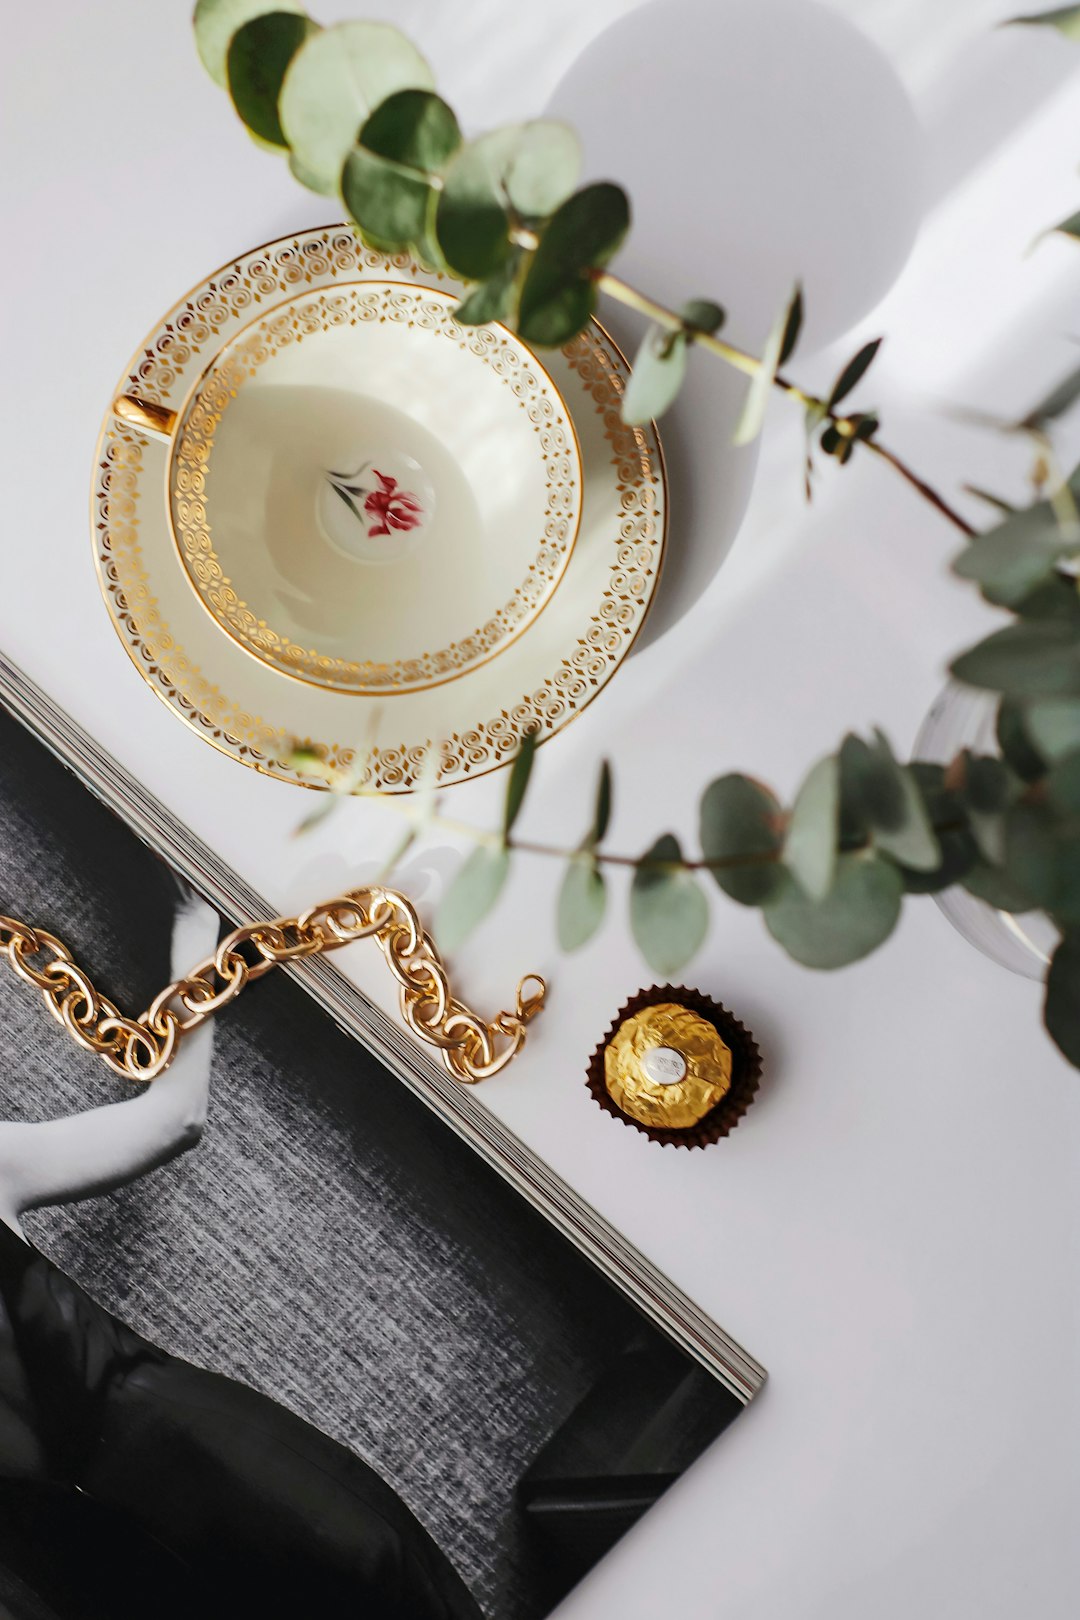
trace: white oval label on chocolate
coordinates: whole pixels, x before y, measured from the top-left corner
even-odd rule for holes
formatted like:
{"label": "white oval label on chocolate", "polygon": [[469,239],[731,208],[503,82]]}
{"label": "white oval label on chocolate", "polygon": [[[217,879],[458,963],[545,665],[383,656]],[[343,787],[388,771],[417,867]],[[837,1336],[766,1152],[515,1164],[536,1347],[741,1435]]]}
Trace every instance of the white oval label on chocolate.
{"label": "white oval label on chocolate", "polygon": [[682,1053],[672,1047],[660,1046],[650,1049],[642,1055],[642,1065],[647,1078],[655,1084],[666,1085],[678,1084],[687,1077],[687,1062]]}

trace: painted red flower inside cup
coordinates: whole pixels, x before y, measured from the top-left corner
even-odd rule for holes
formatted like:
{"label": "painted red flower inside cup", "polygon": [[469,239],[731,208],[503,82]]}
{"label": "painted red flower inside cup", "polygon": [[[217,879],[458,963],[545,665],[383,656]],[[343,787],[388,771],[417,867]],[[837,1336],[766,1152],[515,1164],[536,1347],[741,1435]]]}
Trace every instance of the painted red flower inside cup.
{"label": "painted red flower inside cup", "polygon": [[414,495],[398,488],[397,480],[374,469],[374,475],[379,483],[379,488],[366,494],[364,501],[364,509],[368,516],[375,520],[369,531],[370,536],[388,535],[393,531],[407,531],[417,527],[423,516],[423,508],[420,502]]}

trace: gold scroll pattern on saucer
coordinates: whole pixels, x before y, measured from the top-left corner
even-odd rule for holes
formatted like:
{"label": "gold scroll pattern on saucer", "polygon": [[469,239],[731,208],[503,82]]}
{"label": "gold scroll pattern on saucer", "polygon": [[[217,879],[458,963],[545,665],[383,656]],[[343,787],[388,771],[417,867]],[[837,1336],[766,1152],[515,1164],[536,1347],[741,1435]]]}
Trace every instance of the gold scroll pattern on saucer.
{"label": "gold scroll pattern on saucer", "polygon": [[[623,1021],[609,1041],[604,1056],[605,1083],[612,1100],[624,1113],[650,1127],[672,1129],[686,1128],[698,1123],[729,1093],[732,1081],[732,1052],[713,1025],[698,1013],[675,1003],[666,1002],[646,1006]],[[667,1062],[656,1063],[650,1055],[662,1054]],[[665,1070],[682,1078],[659,1078]]]}

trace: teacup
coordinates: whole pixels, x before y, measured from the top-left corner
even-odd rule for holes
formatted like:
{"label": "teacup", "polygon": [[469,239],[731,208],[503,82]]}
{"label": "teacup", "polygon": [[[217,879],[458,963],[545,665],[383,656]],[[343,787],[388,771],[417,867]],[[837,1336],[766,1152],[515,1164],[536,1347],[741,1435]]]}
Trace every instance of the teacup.
{"label": "teacup", "polygon": [[494,657],[529,627],[557,589],[577,537],[582,501],[581,454],[571,417],[554,383],[531,351],[505,327],[463,327],[453,319],[453,296],[411,283],[356,282],[300,295],[268,311],[224,346],[194,383],[178,412],[129,394],[115,401],[114,415],[140,433],[167,441],[166,500],[177,554],[198,597],[223,631],[246,651],[283,674],[345,692],[390,694],[441,684]]}

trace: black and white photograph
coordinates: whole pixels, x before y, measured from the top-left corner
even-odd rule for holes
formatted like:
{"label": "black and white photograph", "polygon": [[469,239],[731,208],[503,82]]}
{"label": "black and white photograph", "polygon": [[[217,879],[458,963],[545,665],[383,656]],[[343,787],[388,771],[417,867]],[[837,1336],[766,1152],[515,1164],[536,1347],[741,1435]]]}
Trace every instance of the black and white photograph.
{"label": "black and white photograph", "polygon": [[[241,1016],[192,1032],[166,1072],[136,1092],[46,1016],[39,989],[5,973],[0,998],[9,1051],[0,1142],[0,1402],[0,1600],[14,1620],[126,1620],[146,1611],[182,1616],[363,1614],[455,1620],[543,1616],[742,1409],[739,1399],[648,1321],[565,1240],[295,986],[279,979],[253,990]],[[135,1008],[215,951],[223,921],[8,713],[0,714],[0,857],[5,905],[64,940],[115,1004]],[[11,952],[40,973],[49,956]],[[0,918],[5,943],[20,936]]]}
{"label": "black and white photograph", "polygon": [[0,489],[0,1620],[1075,1620],[1080,1611],[1080,1217],[1080,4],[991,0],[163,0],[10,0],[0,61]]}

